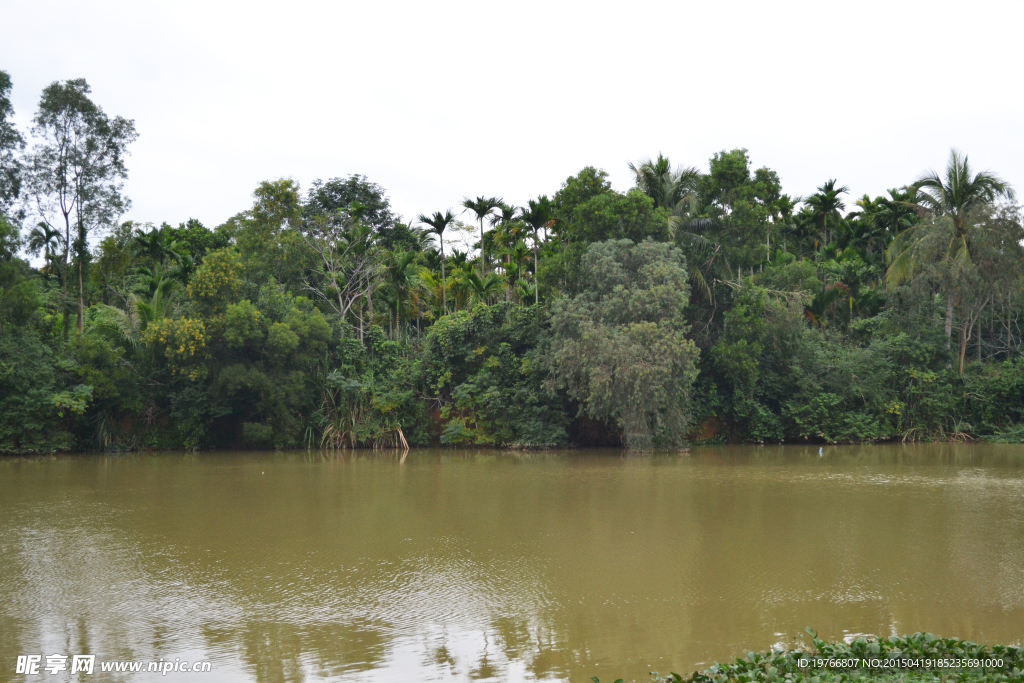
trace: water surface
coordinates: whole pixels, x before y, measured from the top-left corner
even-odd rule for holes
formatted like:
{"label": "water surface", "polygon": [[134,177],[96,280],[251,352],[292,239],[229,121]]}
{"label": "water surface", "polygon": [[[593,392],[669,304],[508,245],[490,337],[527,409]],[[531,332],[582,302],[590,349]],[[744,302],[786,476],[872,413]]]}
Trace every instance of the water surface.
{"label": "water surface", "polygon": [[203,681],[573,680],[647,679],[647,671],[686,671],[751,650],[798,642],[806,625],[829,637],[928,631],[988,642],[1020,643],[1024,634],[1024,447],[976,445],[825,447],[741,447],[693,449],[688,455],[630,456],[614,450],[533,453],[420,451],[328,457],[318,453],[175,453],[0,459],[0,679],[25,680],[13,673],[17,654],[88,653],[103,659],[209,659],[215,668]]}

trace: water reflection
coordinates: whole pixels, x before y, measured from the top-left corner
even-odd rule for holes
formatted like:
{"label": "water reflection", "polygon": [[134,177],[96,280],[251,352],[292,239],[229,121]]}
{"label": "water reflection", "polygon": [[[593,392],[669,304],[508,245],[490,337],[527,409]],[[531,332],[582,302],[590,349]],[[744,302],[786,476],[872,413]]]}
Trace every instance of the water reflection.
{"label": "water reflection", "polygon": [[769,447],[694,449],[689,455],[628,456],[616,451],[519,453],[414,451],[409,454],[157,454],[4,460],[0,471],[0,681],[11,675],[17,654],[94,653],[101,659],[211,659],[218,681],[528,680],[626,676],[644,680],[648,670],[686,670],[752,649],[796,641],[808,625],[831,637],[928,630],[986,641],[1020,642],[1024,621],[1024,450],[1013,445],[840,447]]}

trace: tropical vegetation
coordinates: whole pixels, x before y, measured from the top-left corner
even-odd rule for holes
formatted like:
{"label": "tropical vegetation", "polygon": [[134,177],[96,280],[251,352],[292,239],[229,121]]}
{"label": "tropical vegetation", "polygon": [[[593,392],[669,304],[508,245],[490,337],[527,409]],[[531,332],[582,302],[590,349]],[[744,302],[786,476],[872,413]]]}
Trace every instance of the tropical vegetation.
{"label": "tropical vegetation", "polygon": [[[219,225],[124,222],[130,203],[124,192],[131,146],[137,136],[133,121],[104,113],[83,79],[53,83],[43,91],[30,131],[14,126],[10,77],[0,71],[0,452],[160,448],[337,448],[427,445],[522,447],[597,445],[676,449],[693,442],[853,442],[985,438],[1004,441],[1024,438],[1024,229],[1012,187],[993,172],[975,170],[967,156],[955,151],[942,171],[898,180],[885,196],[852,198],[849,188],[830,178],[806,198],[785,194],[777,172],[754,165],[745,148],[716,152],[705,170],[672,164],[663,154],[629,163],[635,186],[614,190],[605,171],[587,166],[547,194],[514,206],[497,195],[470,197],[407,219],[395,214],[384,189],[360,174],[316,181],[304,190],[290,178],[266,180],[255,187],[251,204]],[[452,233],[471,237],[461,250]]]}

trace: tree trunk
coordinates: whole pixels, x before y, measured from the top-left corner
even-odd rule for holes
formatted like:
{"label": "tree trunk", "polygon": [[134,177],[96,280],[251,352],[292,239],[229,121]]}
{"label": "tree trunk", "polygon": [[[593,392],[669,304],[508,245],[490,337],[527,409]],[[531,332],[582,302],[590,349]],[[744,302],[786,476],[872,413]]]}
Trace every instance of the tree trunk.
{"label": "tree trunk", "polygon": [[485,276],[485,256],[484,237],[483,218],[481,215],[480,220],[481,250],[480,263],[481,261],[481,281]]}
{"label": "tree trunk", "polygon": [[83,259],[80,255],[78,266],[78,329],[81,335],[84,331],[84,299],[83,276]]}
{"label": "tree trunk", "polygon": [[66,229],[65,230],[65,240],[62,265],[60,269],[60,273],[62,284],[62,293],[60,305],[63,318],[62,322],[63,334],[65,341],[69,338],[69,325],[68,320],[70,316],[70,310],[68,298],[68,286],[70,263],[70,222],[67,214],[65,214]]}
{"label": "tree trunk", "polygon": [[65,241],[63,259],[63,271],[62,275],[63,285],[63,294],[66,299],[68,292],[68,277],[70,250],[70,226],[69,217],[65,215],[66,226],[65,233]]}
{"label": "tree trunk", "polygon": [[965,357],[967,344],[967,324],[961,324],[959,352],[959,374],[963,375]]}
{"label": "tree trunk", "polygon": [[535,254],[534,267],[535,304],[539,304],[539,250],[535,240],[534,250]]}
{"label": "tree trunk", "polygon": [[951,349],[951,337],[953,318],[954,298],[951,294],[947,296],[946,307],[945,329],[945,333],[947,337],[947,349]]}
{"label": "tree trunk", "polygon": [[446,292],[446,287],[445,264],[443,244],[443,236],[439,234],[441,250],[441,259],[442,281],[443,314],[443,315],[447,315]]}

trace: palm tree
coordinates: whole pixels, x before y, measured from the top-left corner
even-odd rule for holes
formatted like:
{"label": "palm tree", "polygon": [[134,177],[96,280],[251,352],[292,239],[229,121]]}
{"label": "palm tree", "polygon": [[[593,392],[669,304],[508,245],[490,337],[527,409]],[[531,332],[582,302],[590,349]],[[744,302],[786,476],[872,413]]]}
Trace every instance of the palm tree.
{"label": "palm tree", "polygon": [[[971,265],[971,237],[976,226],[970,220],[970,213],[1001,198],[1012,200],[1016,197],[1010,185],[991,172],[984,171],[973,174],[967,157],[953,148],[943,177],[931,170],[912,185],[918,203],[938,216],[948,217],[952,220],[953,233],[946,248],[945,260],[958,269]],[[927,223],[919,223],[898,234],[885,253],[889,264],[885,278],[888,286],[895,286],[910,278],[918,267],[915,248],[934,226]],[[951,338],[955,293],[949,293],[946,302],[945,330],[947,337],[947,349],[951,344]],[[963,349],[961,349],[960,373],[963,369]]]}
{"label": "palm tree", "polygon": [[474,301],[480,301],[485,303],[490,299],[496,296],[501,290],[504,284],[504,278],[500,275],[496,273],[492,273],[483,278],[478,277],[475,272],[470,271],[463,274],[463,280],[467,287],[470,299]]}
{"label": "palm tree", "polygon": [[695,167],[677,167],[673,169],[668,158],[659,153],[657,159],[653,161],[649,158],[642,159],[637,166],[630,161],[629,168],[634,173],[637,187],[654,200],[655,206],[667,208],[674,213],[679,204],[695,192],[697,183],[702,175]]}
{"label": "palm tree", "polygon": [[498,209],[500,213],[492,214],[489,219],[489,223],[493,229],[492,244],[502,248],[507,248],[516,242],[526,226],[521,219],[519,207],[502,204]]}
{"label": "palm tree", "polygon": [[540,260],[539,252],[540,238],[540,232],[541,228],[550,229],[553,225],[553,205],[546,195],[542,195],[536,200],[528,200],[528,206],[521,209],[521,217],[533,231],[534,271],[534,289],[535,303],[539,304],[539,282],[536,282]]}
{"label": "palm tree", "polygon": [[401,330],[403,307],[403,301],[408,298],[411,290],[415,288],[418,280],[417,272],[419,257],[419,253],[399,248],[389,254],[388,261],[386,289],[395,311],[395,336],[401,340]]}
{"label": "palm tree", "polygon": [[821,262],[819,266],[820,270],[833,285],[838,287],[847,299],[848,309],[848,321],[852,321],[854,305],[866,282],[876,273],[877,269],[866,263],[855,249],[849,247],[844,250],[832,249],[828,259]]}
{"label": "palm tree", "polygon": [[140,299],[135,302],[140,317],[141,329],[145,329],[149,323],[162,319],[166,316],[169,310],[172,296],[179,283],[174,279],[165,274],[161,265],[157,264],[153,269],[139,268],[140,282],[149,298],[148,301]]}
{"label": "palm tree", "polygon": [[162,228],[155,228],[146,233],[139,229],[135,230],[131,240],[131,244],[137,253],[148,256],[155,263],[161,263],[166,257],[179,258],[179,244],[171,238],[169,233]]}
{"label": "palm tree", "polygon": [[873,257],[878,253],[884,252],[896,235],[916,224],[919,219],[917,197],[917,189],[888,189],[889,197],[878,197],[872,201],[867,194],[855,203],[861,210],[851,213],[849,217],[858,217],[858,221],[852,225],[853,231],[851,235],[850,244],[862,249],[868,257]]}
{"label": "palm tree", "polygon": [[523,261],[530,260],[530,251],[523,240],[518,240],[515,244],[506,250],[505,253],[508,256],[510,264],[514,264],[517,269],[521,270]]}
{"label": "palm tree", "polygon": [[513,205],[503,204],[497,208],[500,213],[493,214],[489,220],[492,228],[500,225],[504,225],[515,221],[519,216],[519,208]]}
{"label": "palm tree", "polygon": [[[510,299],[514,288],[514,284],[520,279],[522,268],[515,262],[510,260],[502,266],[502,273],[506,282],[506,300]],[[510,256],[505,251],[505,257],[508,258]]]}
{"label": "palm tree", "polygon": [[520,301],[525,303],[526,300],[534,296],[534,288],[529,281],[522,279],[516,280],[515,287],[516,293]]}
{"label": "palm tree", "polygon": [[410,304],[412,308],[416,309],[420,317],[433,321],[437,319],[443,315],[442,303],[444,295],[444,289],[439,277],[439,271],[426,264],[428,260],[424,259],[425,265],[421,265],[418,277],[418,286],[410,292]]}
{"label": "palm tree", "polygon": [[[1014,199],[1015,195],[1011,187],[994,174],[987,172],[980,172],[972,176],[967,156],[952,149],[944,177],[933,171],[927,173],[911,186],[917,203],[934,214],[951,218],[954,232],[947,249],[946,258],[955,264],[966,265],[971,262],[970,245],[971,232],[974,226],[969,222],[969,214],[972,210],[990,203],[1000,198]],[[915,260],[914,246],[922,239],[930,226],[923,223],[908,227],[898,234],[887,250],[889,265],[886,274],[886,282],[891,286],[898,285],[912,276],[919,265]]]}
{"label": "palm tree", "polygon": [[55,254],[60,247],[61,239],[61,231],[51,228],[48,224],[41,222],[29,232],[28,239],[28,246],[30,253],[35,255],[42,251],[44,252],[44,256],[48,261],[51,254]]}
{"label": "palm tree", "polygon": [[175,279],[183,285],[187,285],[197,269],[196,263],[191,255],[186,253],[178,254],[175,262],[168,269],[171,278]]}
{"label": "palm tree", "polygon": [[91,325],[91,330],[107,338],[114,343],[120,343],[129,351],[135,351],[140,347],[141,333],[143,326],[141,318],[140,302],[135,295],[131,295],[126,308],[122,309],[102,303],[96,304],[97,313]]}
{"label": "palm tree", "polygon": [[524,273],[524,261],[529,261],[533,258],[530,253],[530,249],[521,238],[515,244],[502,250],[502,254],[506,261],[503,266],[504,275],[506,280],[507,288],[506,293],[507,297],[511,295],[516,283]]}
{"label": "palm tree", "polygon": [[503,199],[495,197],[487,197],[479,196],[474,200],[467,198],[463,200],[462,205],[466,210],[470,210],[474,212],[480,224],[481,253],[480,257],[481,269],[481,278],[485,277],[485,262],[486,256],[485,251],[484,230],[483,226],[484,218],[492,214],[493,210],[503,206]]}
{"label": "palm tree", "polygon": [[428,226],[426,232],[436,234],[440,242],[442,283],[443,311],[447,315],[447,287],[445,271],[444,255],[443,234],[445,229],[456,219],[449,208],[444,213],[436,212],[431,216],[420,214],[417,219],[419,222]]}
{"label": "palm tree", "polygon": [[673,169],[668,158],[659,153],[656,160],[644,159],[638,164],[629,163],[630,170],[634,173],[637,187],[654,200],[655,207],[663,207],[669,210],[668,226],[671,233],[679,243],[692,250],[705,266],[690,268],[690,278],[694,286],[694,292],[703,292],[710,303],[713,297],[711,287],[705,277],[705,271],[709,271],[718,257],[721,247],[706,237],[708,229],[718,227],[717,221],[708,217],[707,207],[699,206],[697,190],[702,175],[697,168],[678,166]]}
{"label": "palm tree", "polygon": [[849,192],[848,187],[844,186],[836,188],[836,179],[831,179],[817,189],[816,193],[804,200],[805,209],[812,217],[817,228],[824,236],[824,243],[826,247],[832,240],[834,227],[841,223],[843,218],[840,212],[846,207],[839,195]]}
{"label": "palm tree", "polygon": [[669,218],[670,227],[676,243],[682,248],[688,263],[694,263],[693,267],[688,269],[693,295],[703,295],[710,304],[714,301],[714,293],[712,287],[714,279],[727,280],[731,269],[721,242],[711,238],[721,226],[718,220],[712,216],[713,212],[712,207],[708,205],[702,206],[688,198],[680,202],[679,209],[683,208],[680,204],[691,203],[685,214],[681,211]]}
{"label": "palm tree", "polygon": [[462,266],[450,264],[454,266],[450,270],[452,275],[448,279],[448,293],[451,297],[453,302],[452,310],[457,312],[461,308],[467,306],[469,301],[469,288],[467,282],[467,275],[472,273],[476,276],[471,264]]}
{"label": "palm tree", "polygon": [[878,201],[874,219],[889,232],[891,238],[916,223],[919,219],[918,208],[919,210],[918,194],[916,190],[908,188],[888,190],[890,198],[882,198]]}
{"label": "palm tree", "polygon": [[60,230],[54,229],[45,222],[41,222],[29,232],[27,245],[30,253],[36,255],[42,252],[46,264],[45,268],[52,270],[58,259],[62,243],[62,234]]}
{"label": "palm tree", "polygon": [[451,254],[447,258],[447,262],[451,263],[454,269],[470,270],[471,268],[469,264],[467,253],[454,249],[453,249]]}

